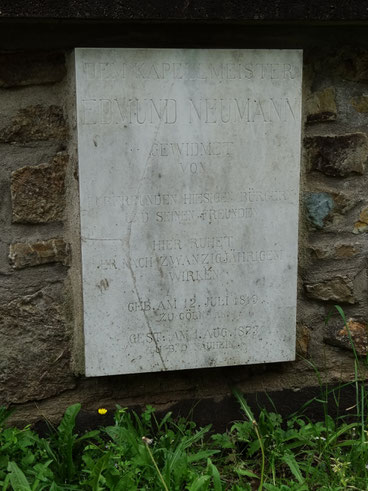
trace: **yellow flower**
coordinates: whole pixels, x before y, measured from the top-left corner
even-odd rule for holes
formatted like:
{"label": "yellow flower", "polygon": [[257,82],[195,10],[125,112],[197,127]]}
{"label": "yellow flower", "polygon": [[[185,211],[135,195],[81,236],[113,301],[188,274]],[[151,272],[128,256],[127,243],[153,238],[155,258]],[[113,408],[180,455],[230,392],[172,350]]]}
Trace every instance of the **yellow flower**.
{"label": "yellow flower", "polygon": [[106,414],[107,413],[107,409],[103,408],[99,408],[98,411],[99,414],[102,415]]}

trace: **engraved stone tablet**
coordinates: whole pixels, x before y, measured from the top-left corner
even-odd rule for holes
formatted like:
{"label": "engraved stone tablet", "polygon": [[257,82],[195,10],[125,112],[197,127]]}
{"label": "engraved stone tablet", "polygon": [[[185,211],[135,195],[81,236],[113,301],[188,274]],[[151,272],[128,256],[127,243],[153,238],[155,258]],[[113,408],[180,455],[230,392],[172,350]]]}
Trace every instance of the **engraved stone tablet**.
{"label": "engraved stone tablet", "polygon": [[298,200],[300,147],[302,52],[293,50],[125,49],[76,49],[76,66],[85,348],[87,376],[134,373],[294,360],[297,263]]}

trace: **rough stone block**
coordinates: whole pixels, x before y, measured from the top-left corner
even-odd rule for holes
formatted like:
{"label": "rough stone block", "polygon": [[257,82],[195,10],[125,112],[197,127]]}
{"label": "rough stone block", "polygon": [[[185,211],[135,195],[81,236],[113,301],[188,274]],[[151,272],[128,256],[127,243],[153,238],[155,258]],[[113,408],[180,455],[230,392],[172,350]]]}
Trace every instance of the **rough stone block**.
{"label": "rough stone block", "polygon": [[347,80],[358,82],[368,82],[368,50],[360,48],[354,48],[354,50],[347,48],[342,50],[336,60],[337,70],[341,77]]}
{"label": "rough stone block", "polygon": [[353,190],[353,192],[340,192],[342,191],[337,192],[330,189],[328,191],[331,195],[334,201],[335,206],[333,212],[334,214],[337,213],[341,215],[345,215],[347,213],[355,207],[361,202],[361,196]]}
{"label": "rough stone block", "polygon": [[336,244],[328,243],[329,244],[311,245],[308,247],[314,257],[317,259],[332,259],[336,260],[343,259],[347,259],[355,256],[359,254],[360,250],[357,244],[345,243]]}
{"label": "rough stone block", "polygon": [[368,139],[366,134],[358,132],[350,134],[321,136],[306,137],[304,141],[308,153],[307,157],[310,166],[313,170],[317,170],[329,176],[339,176],[343,177],[353,173],[363,174],[368,156]]}
{"label": "rough stone block", "polygon": [[316,123],[328,121],[332,121],[336,120],[337,115],[337,111],[335,99],[335,89],[331,87],[322,90],[311,94],[306,101],[307,123]]}
{"label": "rough stone block", "polygon": [[304,358],[308,356],[309,345],[310,341],[310,334],[309,330],[306,326],[298,325],[297,324],[296,341],[296,351],[298,355]]}
{"label": "rough stone block", "polygon": [[362,95],[362,96],[354,98],[351,101],[352,106],[354,107],[357,112],[362,113],[367,113],[368,111],[368,96],[366,95]]}
{"label": "rough stone block", "polygon": [[368,330],[366,324],[350,318],[345,326],[328,326],[324,341],[328,344],[350,350],[351,351],[355,350],[358,356],[366,356],[368,353]]}
{"label": "rough stone block", "polygon": [[352,281],[349,278],[341,276],[336,276],[336,277],[315,283],[306,284],[305,287],[308,297],[318,300],[353,304],[357,301],[354,296],[353,285]]}
{"label": "rough stone block", "polygon": [[59,153],[54,158],[51,163],[23,167],[13,172],[11,178],[12,216],[13,222],[18,223],[43,223],[59,221],[63,220],[63,214],[65,203],[65,170],[68,158],[65,153]]}
{"label": "rough stone block", "polygon": [[344,259],[352,257],[358,254],[359,254],[360,250],[356,245],[350,244],[339,244],[334,246],[334,257],[337,259]]}
{"label": "rough stone block", "polygon": [[324,225],[324,221],[328,216],[334,207],[334,201],[331,195],[327,193],[321,192],[315,193],[306,193],[304,200],[306,206],[308,217],[313,225],[321,229]]}
{"label": "rough stone block", "polygon": [[61,301],[62,293],[60,286],[52,286],[39,291],[31,295],[18,298],[6,304],[0,304],[0,337],[2,341],[0,345],[0,404],[17,403],[46,398],[60,393],[65,390],[73,388],[75,384],[70,368],[70,342],[66,327],[64,307]]}
{"label": "rough stone block", "polygon": [[361,212],[359,216],[359,221],[358,221],[354,224],[353,233],[356,234],[362,233],[367,231],[368,229],[368,208],[364,208]]}
{"label": "rough stone block", "polygon": [[11,244],[10,247],[9,259],[15,269],[22,269],[26,267],[35,266],[50,263],[54,263],[58,262],[66,265],[69,257],[69,247],[63,239],[50,239],[50,240],[31,243],[19,243]]}
{"label": "rough stone block", "polygon": [[36,85],[53,83],[61,81],[66,74],[65,59],[64,54],[59,52],[47,53],[34,53],[17,52],[13,53],[0,53],[0,88],[8,88],[20,86]]}
{"label": "rough stone block", "polygon": [[38,105],[31,105],[19,110],[8,125],[0,129],[0,143],[23,143],[33,141],[42,141],[53,140],[64,141],[67,137],[68,131],[64,116],[62,107],[55,105],[46,106]]}

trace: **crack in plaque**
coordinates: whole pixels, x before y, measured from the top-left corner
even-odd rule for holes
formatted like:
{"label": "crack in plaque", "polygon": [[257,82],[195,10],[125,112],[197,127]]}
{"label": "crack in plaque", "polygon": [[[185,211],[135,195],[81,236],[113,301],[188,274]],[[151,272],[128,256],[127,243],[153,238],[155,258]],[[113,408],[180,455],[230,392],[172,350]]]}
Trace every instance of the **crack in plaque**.
{"label": "crack in plaque", "polygon": [[[154,335],[152,328],[145,310],[143,308],[143,314],[150,334],[155,344],[156,348],[156,352],[157,352],[159,356],[164,370],[167,371],[167,367],[166,366],[162,355],[160,346],[158,344],[155,336]],[[130,260],[130,255],[129,253],[128,262],[128,268],[131,274],[136,295],[140,305],[142,301],[138,291],[136,279],[136,277],[132,268]]]}
{"label": "crack in plaque", "polygon": [[[138,207],[138,201],[136,200],[130,222],[128,226],[127,243],[127,263],[132,279],[135,292],[140,305],[142,301],[138,290],[136,277],[133,270],[131,263],[131,244],[132,226],[137,213]],[[152,338],[155,344],[156,350],[160,358],[164,372],[168,370],[168,369],[163,358],[160,347],[155,337],[149,320],[145,310],[142,310],[144,316],[147,327]],[[139,181],[136,193],[138,196],[142,182],[144,179],[146,174],[150,156],[150,154],[148,154],[144,167],[142,175]],[[161,126],[162,119],[161,118],[154,133],[153,138],[153,143],[156,139]],[[167,93],[170,94],[174,84],[174,81]]]}

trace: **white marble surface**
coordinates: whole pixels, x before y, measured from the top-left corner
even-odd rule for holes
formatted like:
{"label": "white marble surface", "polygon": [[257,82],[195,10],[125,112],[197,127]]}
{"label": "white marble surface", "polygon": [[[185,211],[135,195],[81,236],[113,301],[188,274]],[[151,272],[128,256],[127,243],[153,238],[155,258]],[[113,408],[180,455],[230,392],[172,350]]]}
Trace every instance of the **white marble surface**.
{"label": "white marble surface", "polygon": [[79,163],[86,375],[91,376],[274,362],[295,359],[295,345],[299,163],[300,159],[302,52],[294,50],[76,49],[76,66]]}

